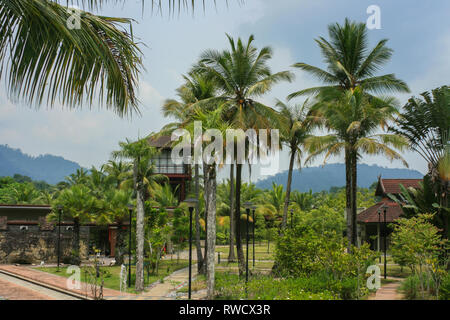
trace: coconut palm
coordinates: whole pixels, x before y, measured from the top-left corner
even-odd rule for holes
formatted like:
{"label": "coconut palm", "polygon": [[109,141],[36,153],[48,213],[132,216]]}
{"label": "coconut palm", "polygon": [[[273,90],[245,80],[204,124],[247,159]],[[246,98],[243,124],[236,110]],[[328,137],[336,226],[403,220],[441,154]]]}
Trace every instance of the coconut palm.
{"label": "coconut palm", "polygon": [[283,118],[281,130],[281,139],[284,144],[288,146],[290,153],[290,158],[285,200],[284,205],[282,223],[282,229],[287,228],[287,214],[290,201],[293,167],[296,160],[300,168],[301,164],[301,158],[303,154],[303,146],[305,139],[311,136],[311,133],[313,129],[314,117],[308,114],[308,106],[306,102],[302,105],[289,106],[278,99],[276,106],[277,105]]}
{"label": "coconut palm", "polygon": [[72,253],[73,263],[78,264],[80,263],[80,227],[83,223],[92,222],[94,215],[98,212],[99,206],[98,200],[87,186],[80,184],[76,184],[67,189],[62,190],[55,202],[54,209],[61,205],[64,218],[68,218],[73,220],[74,227],[73,230],[73,242],[72,246],[73,250]]}
{"label": "coconut palm", "polygon": [[155,167],[150,160],[158,154],[158,150],[149,145],[147,139],[143,139],[133,142],[127,139],[126,142],[118,143],[122,150],[112,152],[113,159],[130,159],[133,163],[133,178],[122,182],[121,187],[126,189],[132,187],[136,194],[136,280],[135,287],[136,291],[143,291],[144,287],[144,238],[145,234],[144,229],[144,203],[148,194],[148,190],[154,187],[158,182],[165,181],[167,177],[155,173]]}
{"label": "coconut palm", "polygon": [[375,47],[371,49],[368,48],[368,32],[365,24],[353,22],[348,19],[345,19],[344,25],[335,24],[329,25],[328,30],[330,40],[320,37],[314,41],[319,45],[327,70],[301,62],[292,65],[310,74],[325,84],[321,86],[301,90],[293,93],[288,96],[288,100],[303,95],[314,95],[325,89],[332,87],[344,90],[353,89],[357,87],[363,87],[365,92],[374,94],[381,93],[410,92],[406,83],[396,78],[394,74],[389,74],[376,76],[376,72],[391,59],[393,50],[386,46],[387,39],[380,40]]}
{"label": "coconut palm", "polygon": [[[163,128],[162,132],[166,133],[187,125],[191,122],[195,112],[193,105],[216,96],[217,89],[214,83],[203,75],[195,72],[191,72],[187,75],[183,76],[185,83],[176,90],[179,100],[171,99],[166,100],[162,108],[165,117],[169,116],[175,118],[176,122],[168,124]],[[196,245],[198,270],[201,274],[205,272],[200,240],[200,213],[199,202],[197,202],[195,213],[195,225],[196,237],[195,241]],[[194,164],[194,172],[195,194],[197,199],[200,199],[200,180],[199,165],[196,161]],[[204,179],[206,179],[206,166],[204,166]],[[209,109],[209,105],[202,105],[205,109]],[[207,207],[205,207],[205,218],[207,215]],[[208,195],[205,193],[205,197]]]}
{"label": "coconut palm", "polygon": [[[270,91],[274,85],[282,81],[292,81],[294,75],[288,71],[272,73],[267,64],[272,57],[272,50],[269,46],[259,50],[253,46],[254,36],[250,36],[246,44],[239,38],[236,42],[231,36],[227,35],[230,46],[230,50],[219,51],[215,50],[208,50],[202,53],[200,63],[193,69],[205,74],[215,82],[219,90],[220,96],[204,100],[203,104],[218,100],[225,104],[224,119],[230,122],[233,128],[246,130],[250,128],[257,129],[265,129],[277,127],[278,122],[277,111],[255,100]],[[241,191],[242,163],[236,163],[236,183],[235,222],[236,243],[238,256],[240,274],[244,274],[245,268],[244,256],[241,244],[240,216],[241,206]]]}
{"label": "coconut palm", "polygon": [[396,134],[376,133],[380,128],[386,128],[388,123],[398,111],[394,106],[395,100],[389,98],[383,99],[365,95],[361,86],[355,89],[342,92],[341,90],[332,88],[321,93],[318,104],[314,106],[317,117],[322,118],[322,125],[332,133],[324,136],[313,136],[306,139],[305,144],[307,149],[310,154],[306,160],[306,164],[320,155],[325,155],[324,163],[332,156],[338,155],[344,150],[346,169],[346,194],[347,234],[350,250],[351,244],[356,245],[356,218],[357,162],[362,154],[377,155],[383,155],[392,160],[400,160],[407,166],[405,160],[391,147],[402,150],[408,145],[406,139]]}
{"label": "coconut palm", "polygon": [[107,179],[111,181],[118,189],[122,182],[129,179],[132,175],[132,164],[126,162],[109,160],[108,162],[101,167],[101,170],[107,174]]}

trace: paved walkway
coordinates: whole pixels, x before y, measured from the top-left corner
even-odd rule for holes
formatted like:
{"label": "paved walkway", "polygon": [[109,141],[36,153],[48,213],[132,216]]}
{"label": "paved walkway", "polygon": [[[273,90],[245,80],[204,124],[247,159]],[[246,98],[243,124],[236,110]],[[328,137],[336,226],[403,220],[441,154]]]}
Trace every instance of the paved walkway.
{"label": "paved walkway", "polygon": [[[91,298],[93,297],[90,289],[87,284],[82,282],[81,289],[74,289],[68,288],[67,284],[68,278],[61,276],[52,274],[42,271],[34,269],[30,267],[23,266],[7,265],[0,265],[0,269],[19,276],[55,287],[64,290],[76,293],[80,295],[87,296]],[[120,291],[104,288],[103,292],[104,296],[120,296],[124,295],[129,296],[134,296],[131,294],[121,293]]]}
{"label": "paved walkway", "polygon": [[387,283],[377,290],[375,294],[369,297],[368,300],[403,300],[403,296],[402,294],[398,292],[399,286],[400,288],[401,282],[405,279],[392,277],[387,277],[387,279],[394,280],[396,280],[396,282]]}

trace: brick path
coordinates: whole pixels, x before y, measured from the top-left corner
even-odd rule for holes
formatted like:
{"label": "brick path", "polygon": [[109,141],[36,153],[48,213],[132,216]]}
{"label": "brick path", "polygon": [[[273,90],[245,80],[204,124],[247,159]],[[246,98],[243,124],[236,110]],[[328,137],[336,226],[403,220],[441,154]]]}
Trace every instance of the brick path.
{"label": "brick path", "polygon": [[398,280],[396,282],[388,283],[384,285],[379,289],[376,292],[376,294],[368,298],[368,300],[400,300],[404,299],[402,294],[398,292],[398,288],[399,288],[401,284],[402,278],[387,277],[387,279],[396,280]]}
{"label": "brick path", "polygon": [[[10,265],[0,265],[0,269],[19,276],[49,285],[58,288],[85,296],[88,295],[91,299],[93,296],[85,283],[82,283],[81,289],[69,289],[67,286],[67,278],[62,276],[55,275],[38,270],[36,270],[30,267]],[[120,291],[104,288],[103,292],[104,296],[134,296],[133,294],[125,293],[121,293]]]}
{"label": "brick path", "polygon": [[52,298],[46,295],[40,293],[34,290],[15,284],[11,282],[0,279],[0,299],[15,300],[52,300]]}

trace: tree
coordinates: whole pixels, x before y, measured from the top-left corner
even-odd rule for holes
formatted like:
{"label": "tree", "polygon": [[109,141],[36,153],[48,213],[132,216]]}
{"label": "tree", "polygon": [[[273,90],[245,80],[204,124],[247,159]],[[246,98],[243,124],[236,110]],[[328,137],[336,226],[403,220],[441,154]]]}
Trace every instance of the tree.
{"label": "tree", "polygon": [[306,160],[306,164],[319,155],[325,154],[324,164],[330,156],[337,155],[344,151],[345,155],[346,175],[346,203],[347,225],[348,249],[357,244],[356,227],[357,187],[357,162],[363,153],[373,155],[383,154],[390,160],[402,160],[404,165],[408,166],[400,154],[390,147],[402,150],[408,145],[405,139],[399,135],[384,133],[376,134],[377,130],[385,125],[397,111],[393,105],[395,101],[389,98],[383,99],[365,95],[361,86],[353,90],[343,91],[332,88],[321,92],[318,103],[313,107],[318,118],[322,118],[322,125],[333,133],[325,136],[313,136],[308,138],[306,142],[307,148],[310,154]]}
{"label": "tree", "polygon": [[301,159],[303,152],[303,145],[306,139],[311,136],[311,133],[313,129],[313,117],[308,115],[308,107],[306,101],[303,105],[289,106],[278,99],[277,105],[283,118],[281,130],[281,140],[290,149],[290,157],[288,175],[282,220],[282,229],[286,229],[287,225],[287,214],[289,205],[291,198],[291,192],[292,176],[295,160],[297,160],[297,164],[301,167]]}
{"label": "tree", "polygon": [[[98,199],[92,194],[90,189],[84,185],[78,184],[70,187],[70,188],[63,190],[55,201],[55,210],[58,206],[62,206],[63,218],[71,218],[74,224],[73,235],[73,244],[72,259],[74,264],[80,264],[80,227],[83,223],[92,222],[94,214],[98,212],[99,206]],[[56,210],[54,213],[54,217],[56,220],[57,213]]]}
{"label": "tree", "polygon": [[132,186],[136,194],[136,270],[136,282],[135,287],[136,291],[144,291],[144,237],[145,236],[144,223],[145,214],[144,206],[148,190],[152,188],[159,182],[166,180],[167,177],[155,173],[155,167],[150,160],[158,154],[158,150],[149,145],[147,139],[143,139],[133,142],[128,140],[119,143],[121,150],[112,152],[112,157],[115,159],[119,158],[132,160],[133,164],[133,178],[123,181],[121,187],[125,188]]}
{"label": "tree", "polygon": [[[294,66],[310,74],[324,83],[324,85],[300,90],[289,95],[288,100],[305,95],[316,95],[321,92],[328,91],[332,88],[343,91],[353,90],[360,86],[365,94],[372,94],[394,92],[410,92],[405,82],[396,78],[394,74],[376,76],[376,72],[391,59],[393,50],[386,46],[387,39],[380,40],[372,50],[368,49],[368,32],[365,23],[358,23],[345,19],[344,25],[334,24],[328,26],[329,41],[322,37],[316,39],[327,68],[326,70],[302,62],[294,64]],[[351,180],[351,169],[352,165],[350,155],[346,154],[346,164],[347,216],[355,215],[356,206],[352,203],[351,186],[357,184]]]}
{"label": "tree", "polygon": [[108,180],[111,180],[113,184],[115,184],[116,188],[120,188],[120,184],[124,181],[129,179],[132,175],[132,164],[126,162],[109,160],[106,164],[102,165],[102,171],[108,175]]}
{"label": "tree", "polygon": [[[187,76],[183,76],[185,81],[183,85],[176,90],[180,101],[173,99],[166,100],[162,108],[165,117],[171,116],[178,121],[167,125],[163,128],[162,133],[171,132],[176,129],[184,127],[190,124],[193,120],[196,108],[208,109],[210,106],[206,104],[197,105],[200,102],[212,98],[216,96],[217,90],[215,83],[203,75],[192,70]],[[204,261],[201,249],[200,238],[200,210],[198,201],[196,206],[195,215],[196,246],[197,256],[197,261],[199,273],[205,273]],[[200,179],[199,164],[195,160],[194,167],[195,194],[197,200],[200,200]],[[204,169],[204,180],[206,177],[206,165],[203,165]],[[205,206],[205,220],[207,213],[207,206]]]}
{"label": "tree", "polygon": [[[216,97],[205,100],[201,103],[208,103],[214,101],[220,101],[224,103],[224,119],[236,129],[246,130],[250,128],[257,129],[266,129],[276,127],[278,122],[277,111],[255,100],[270,91],[274,85],[282,81],[291,81],[293,77],[292,73],[287,71],[272,73],[267,63],[272,57],[272,50],[269,46],[259,50],[253,46],[254,37],[252,34],[245,44],[240,38],[235,42],[233,38],[227,35],[231,49],[220,52],[216,50],[208,50],[202,53],[200,63],[194,68],[197,72],[208,75],[216,84],[220,95]],[[240,213],[241,209],[241,191],[242,163],[236,162],[236,183],[235,222],[236,242],[240,275],[244,273],[245,267],[243,250],[241,244]]]}

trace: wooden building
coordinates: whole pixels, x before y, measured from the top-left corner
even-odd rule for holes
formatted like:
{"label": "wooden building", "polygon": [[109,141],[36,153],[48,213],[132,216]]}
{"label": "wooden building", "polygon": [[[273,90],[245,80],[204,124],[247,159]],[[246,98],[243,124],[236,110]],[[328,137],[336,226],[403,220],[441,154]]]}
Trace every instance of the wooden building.
{"label": "wooden building", "polygon": [[376,204],[360,212],[357,217],[358,229],[358,241],[360,244],[364,242],[370,243],[372,250],[384,250],[383,245],[382,236],[386,233],[388,237],[388,247],[389,245],[389,234],[393,231],[388,227],[384,229],[384,211],[383,207],[387,205],[386,214],[386,223],[389,224],[401,217],[403,213],[401,208],[396,202],[389,198],[388,194],[399,195],[401,192],[400,184],[407,188],[418,188],[422,179],[383,179],[379,176],[377,187],[374,195],[380,199]]}

